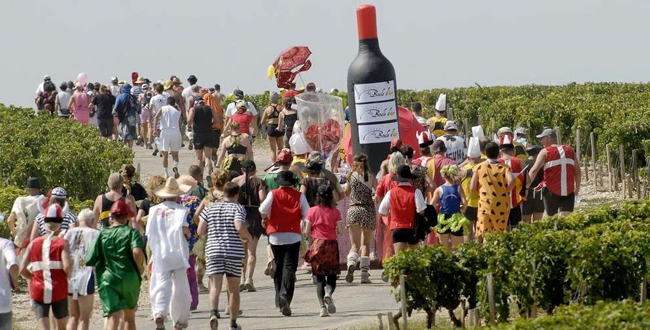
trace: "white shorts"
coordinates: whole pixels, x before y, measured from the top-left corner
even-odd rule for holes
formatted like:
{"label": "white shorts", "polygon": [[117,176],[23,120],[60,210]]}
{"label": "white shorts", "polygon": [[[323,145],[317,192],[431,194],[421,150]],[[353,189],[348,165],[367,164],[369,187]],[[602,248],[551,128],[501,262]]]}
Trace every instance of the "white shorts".
{"label": "white shorts", "polygon": [[168,128],[162,130],[160,138],[161,140],[161,144],[160,151],[167,152],[175,152],[181,150],[182,141],[182,137],[178,128]]}

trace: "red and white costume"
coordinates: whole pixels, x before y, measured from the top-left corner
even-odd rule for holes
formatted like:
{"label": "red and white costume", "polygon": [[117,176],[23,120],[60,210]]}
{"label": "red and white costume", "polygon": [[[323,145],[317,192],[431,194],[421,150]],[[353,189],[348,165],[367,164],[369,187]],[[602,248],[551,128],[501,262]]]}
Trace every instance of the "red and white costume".
{"label": "red and white costume", "polygon": [[68,290],[68,281],[67,276],[63,269],[62,258],[62,253],[67,242],[62,238],[49,235],[36,238],[33,242],[29,256],[30,262],[28,268],[33,275],[30,285],[31,298],[36,301],[46,304],[59,301],[67,298]]}
{"label": "red and white costume", "polygon": [[574,192],[575,186],[575,154],[573,149],[567,145],[559,146],[553,145],[546,148],[546,158],[544,166],[544,182],[546,187],[554,194],[558,196],[569,196]]}

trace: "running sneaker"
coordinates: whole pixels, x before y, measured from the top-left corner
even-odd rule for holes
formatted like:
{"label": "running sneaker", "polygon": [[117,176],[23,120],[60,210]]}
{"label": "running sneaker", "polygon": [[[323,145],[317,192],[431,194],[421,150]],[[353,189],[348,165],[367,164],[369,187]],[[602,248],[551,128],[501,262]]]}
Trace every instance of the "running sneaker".
{"label": "running sneaker", "polygon": [[320,309],[320,317],[328,317],[329,315],[327,308],[324,306],[323,305]]}
{"label": "running sneaker", "polygon": [[173,168],[174,178],[177,179],[181,176],[180,175],[177,167],[175,165]]}
{"label": "running sneaker", "polygon": [[324,298],[325,305],[327,306],[327,311],[331,314],[337,313],[336,312],[336,306],[335,306],[333,298],[332,299],[331,294],[326,294]]}
{"label": "running sneaker", "polygon": [[247,279],[245,286],[245,289],[249,292],[256,292],[256,289],[253,283],[253,280],[251,279]]}

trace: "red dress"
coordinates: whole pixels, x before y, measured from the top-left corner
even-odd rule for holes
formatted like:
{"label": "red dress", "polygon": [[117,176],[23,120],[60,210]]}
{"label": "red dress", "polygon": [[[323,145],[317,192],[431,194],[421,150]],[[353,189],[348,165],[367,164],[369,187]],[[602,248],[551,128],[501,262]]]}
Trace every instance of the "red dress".
{"label": "red dress", "polygon": [[36,238],[33,242],[29,256],[30,262],[28,268],[33,275],[30,285],[31,298],[35,301],[42,303],[48,304],[62,300],[67,299],[68,291],[68,279],[63,269],[62,258],[62,253],[65,247],[66,243],[65,239],[58,237],[50,237],[49,235]]}

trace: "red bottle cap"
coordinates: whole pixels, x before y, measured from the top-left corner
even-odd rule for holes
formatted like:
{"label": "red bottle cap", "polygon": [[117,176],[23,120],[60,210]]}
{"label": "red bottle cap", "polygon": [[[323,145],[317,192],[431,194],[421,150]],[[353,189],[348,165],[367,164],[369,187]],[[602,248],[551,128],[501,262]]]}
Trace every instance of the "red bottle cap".
{"label": "red bottle cap", "polygon": [[358,7],[357,10],[358,37],[360,40],[367,39],[377,39],[376,11],[376,7],[370,4],[363,4]]}

